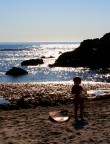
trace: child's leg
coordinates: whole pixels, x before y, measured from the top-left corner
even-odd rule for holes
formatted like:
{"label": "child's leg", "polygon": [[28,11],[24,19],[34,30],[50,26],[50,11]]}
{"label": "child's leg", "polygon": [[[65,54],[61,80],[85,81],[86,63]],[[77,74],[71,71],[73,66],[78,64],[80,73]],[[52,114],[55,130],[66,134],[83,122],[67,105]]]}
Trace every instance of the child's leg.
{"label": "child's leg", "polygon": [[75,116],[75,120],[77,120],[77,114],[79,105],[76,101],[75,106],[75,112],[74,110]]}
{"label": "child's leg", "polygon": [[81,100],[80,103],[80,117],[83,118],[83,114],[84,104],[84,100]]}

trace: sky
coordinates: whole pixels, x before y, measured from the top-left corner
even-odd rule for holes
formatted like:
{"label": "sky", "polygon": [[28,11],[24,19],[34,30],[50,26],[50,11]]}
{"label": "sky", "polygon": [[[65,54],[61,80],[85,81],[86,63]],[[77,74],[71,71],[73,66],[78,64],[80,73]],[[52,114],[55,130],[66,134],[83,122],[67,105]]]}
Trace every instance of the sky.
{"label": "sky", "polygon": [[64,42],[80,42],[86,39],[100,38],[106,33],[110,32],[110,0],[0,0],[0,42],[22,42],[41,41],[45,42],[47,41]]}

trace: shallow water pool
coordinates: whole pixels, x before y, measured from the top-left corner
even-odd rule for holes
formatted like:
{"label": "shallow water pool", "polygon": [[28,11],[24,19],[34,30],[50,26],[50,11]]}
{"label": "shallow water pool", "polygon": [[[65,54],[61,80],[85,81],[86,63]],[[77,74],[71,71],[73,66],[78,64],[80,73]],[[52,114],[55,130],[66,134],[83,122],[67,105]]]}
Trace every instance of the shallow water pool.
{"label": "shallow water pool", "polygon": [[10,103],[9,100],[6,100],[2,98],[0,98],[0,104],[6,104]]}

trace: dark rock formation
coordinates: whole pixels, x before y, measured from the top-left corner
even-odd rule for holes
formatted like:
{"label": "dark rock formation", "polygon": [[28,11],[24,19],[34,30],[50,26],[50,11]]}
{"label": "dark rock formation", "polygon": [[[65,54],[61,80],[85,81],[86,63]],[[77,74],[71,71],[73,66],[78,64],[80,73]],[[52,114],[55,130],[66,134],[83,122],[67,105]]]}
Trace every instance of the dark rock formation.
{"label": "dark rock formation", "polygon": [[82,67],[99,68],[109,68],[110,66],[110,37],[110,33],[106,33],[102,38],[98,39],[99,38],[93,39],[88,39],[81,42],[80,46],[73,51],[69,52],[66,52],[59,56],[59,57],[55,62],[54,64],[48,66],[53,67],[53,66],[70,67]]}
{"label": "dark rock formation", "polygon": [[34,66],[39,64],[43,64],[43,60],[41,59],[29,59],[31,60],[26,60],[21,63],[21,65],[27,66],[31,66],[29,65]]}
{"label": "dark rock formation", "polygon": [[49,58],[56,58],[52,56],[47,57],[43,56],[41,57],[42,59]]}
{"label": "dark rock formation", "polygon": [[43,56],[40,58],[44,59],[47,57]]}
{"label": "dark rock formation", "polygon": [[13,67],[13,68],[6,72],[6,75],[16,76],[25,75],[29,73],[25,70],[17,67]]}

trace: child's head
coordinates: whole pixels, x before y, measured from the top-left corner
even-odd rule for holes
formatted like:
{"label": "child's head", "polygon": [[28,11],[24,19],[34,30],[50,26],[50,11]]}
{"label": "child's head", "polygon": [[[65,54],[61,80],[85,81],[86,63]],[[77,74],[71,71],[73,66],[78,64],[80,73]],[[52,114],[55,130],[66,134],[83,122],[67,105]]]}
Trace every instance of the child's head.
{"label": "child's head", "polygon": [[81,78],[79,76],[75,76],[77,77],[74,77],[73,82],[74,80],[74,84],[81,84]]}

